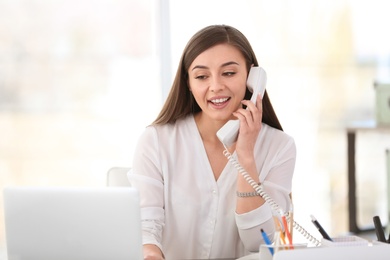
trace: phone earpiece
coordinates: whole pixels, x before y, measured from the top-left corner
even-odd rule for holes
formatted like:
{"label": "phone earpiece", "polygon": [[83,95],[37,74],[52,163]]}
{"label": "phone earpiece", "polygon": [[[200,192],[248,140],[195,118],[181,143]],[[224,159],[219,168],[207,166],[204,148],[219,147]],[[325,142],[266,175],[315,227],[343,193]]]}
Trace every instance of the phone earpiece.
{"label": "phone earpiece", "polygon": [[[251,67],[247,80],[247,86],[248,90],[252,93],[250,99],[255,105],[258,93],[264,94],[267,79],[266,74],[263,68],[259,67]],[[236,141],[238,135],[239,125],[239,120],[230,120],[217,132],[217,136],[221,142],[225,145],[229,147]]]}

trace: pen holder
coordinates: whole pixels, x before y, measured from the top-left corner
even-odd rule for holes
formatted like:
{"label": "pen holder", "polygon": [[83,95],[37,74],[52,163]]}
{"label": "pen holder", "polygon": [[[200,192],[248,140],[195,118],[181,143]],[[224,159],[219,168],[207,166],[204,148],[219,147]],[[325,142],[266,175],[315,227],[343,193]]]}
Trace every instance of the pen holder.
{"label": "pen holder", "polygon": [[332,238],[333,241],[328,240],[326,239],[322,239],[321,242],[321,246],[326,247],[332,247],[336,246],[338,247],[343,246],[341,247],[350,246],[367,246],[369,245],[369,241],[365,239],[355,236],[339,236],[341,237],[336,237]]}
{"label": "pen holder", "polygon": [[[273,259],[273,255],[277,254],[279,251],[288,250],[300,250],[308,247],[306,243],[296,243],[298,244],[286,245],[273,245],[261,244],[259,250],[259,259],[262,260],[271,260]],[[273,254],[271,254],[271,251],[273,251]]]}

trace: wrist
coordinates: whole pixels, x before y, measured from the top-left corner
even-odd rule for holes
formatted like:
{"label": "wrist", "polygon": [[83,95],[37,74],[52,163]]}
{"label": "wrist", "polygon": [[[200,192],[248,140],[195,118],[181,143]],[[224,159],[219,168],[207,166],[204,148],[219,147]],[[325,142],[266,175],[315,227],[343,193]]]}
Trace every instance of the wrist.
{"label": "wrist", "polygon": [[255,191],[249,192],[242,192],[236,191],[236,196],[242,198],[251,197],[255,197],[260,195]]}

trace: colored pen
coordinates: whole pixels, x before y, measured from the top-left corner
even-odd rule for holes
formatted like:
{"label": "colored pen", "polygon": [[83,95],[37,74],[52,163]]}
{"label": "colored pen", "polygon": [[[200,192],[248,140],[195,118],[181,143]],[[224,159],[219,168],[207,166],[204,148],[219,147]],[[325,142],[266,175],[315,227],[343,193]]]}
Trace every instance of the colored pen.
{"label": "colored pen", "polygon": [[280,243],[280,241],[285,245],[286,243],[285,236],[283,232],[282,231],[281,225],[279,221],[277,219],[275,222],[277,226],[277,231],[275,233],[275,238],[274,240],[275,242],[279,240]]}
{"label": "colored pen", "polygon": [[291,237],[292,239],[293,237],[293,228],[294,220],[293,211],[290,211],[289,214],[289,221],[290,219],[289,224],[289,229]]}
{"label": "colored pen", "polygon": [[374,224],[375,228],[375,230],[378,241],[382,242],[386,242],[387,243],[383,229],[381,221],[379,217],[380,216],[374,216],[373,219]]}
{"label": "colored pen", "polygon": [[328,240],[333,241],[327,233],[319,223],[316,218],[312,215],[311,214],[312,221],[315,226],[319,231],[323,237],[323,238]]}
{"label": "colored pen", "polygon": [[285,216],[282,216],[282,221],[285,231],[287,237],[289,241],[290,246],[292,245],[293,241],[292,242],[292,237],[290,233],[286,218]]}
{"label": "colored pen", "polygon": [[293,215],[294,209],[294,205],[292,199],[292,195],[290,192],[290,208],[288,213],[289,219],[289,230],[292,238],[293,238],[293,234],[294,218],[294,213]]}
{"label": "colored pen", "polygon": [[271,242],[268,237],[264,230],[262,229],[261,228],[261,233],[266,244],[267,245],[269,246],[268,248],[272,256],[273,254],[274,256],[274,251],[272,247],[269,247],[271,246]]}
{"label": "colored pen", "polygon": [[283,232],[279,232],[280,236],[279,234],[280,238],[280,239],[282,243],[282,244],[286,245],[287,244],[286,241],[285,237]]}

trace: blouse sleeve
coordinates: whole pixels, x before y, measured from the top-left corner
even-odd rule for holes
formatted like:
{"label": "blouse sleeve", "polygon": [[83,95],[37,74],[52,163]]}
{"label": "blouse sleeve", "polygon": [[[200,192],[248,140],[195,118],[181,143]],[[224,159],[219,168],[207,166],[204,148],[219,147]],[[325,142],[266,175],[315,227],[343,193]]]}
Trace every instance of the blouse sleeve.
{"label": "blouse sleeve", "polygon": [[142,223],[143,244],[153,244],[162,249],[161,243],[162,231],[164,224],[164,200],[163,177],[161,171],[157,136],[155,127],[147,127],[139,139],[135,150],[132,171],[127,175],[132,186],[138,189],[140,193],[141,219]]}
{"label": "blouse sleeve", "polygon": [[[283,212],[287,212],[291,206],[291,201],[289,196],[291,192],[292,178],[295,166],[296,156],[296,149],[294,140],[290,137],[279,150],[276,154],[268,169],[268,173],[260,173],[260,182],[261,182],[265,192],[277,203]],[[243,214],[236,214],[236,221],[240,237],[244,244],[246,249],[252,252],[255,252],[259,250],[259,245],[264,243],[260,231],[261,228],[266,232],[270,239],[273,240],[275,229],[274,214],[273,210],[269,204],[265,203],[260,207],[250,212]]]}

